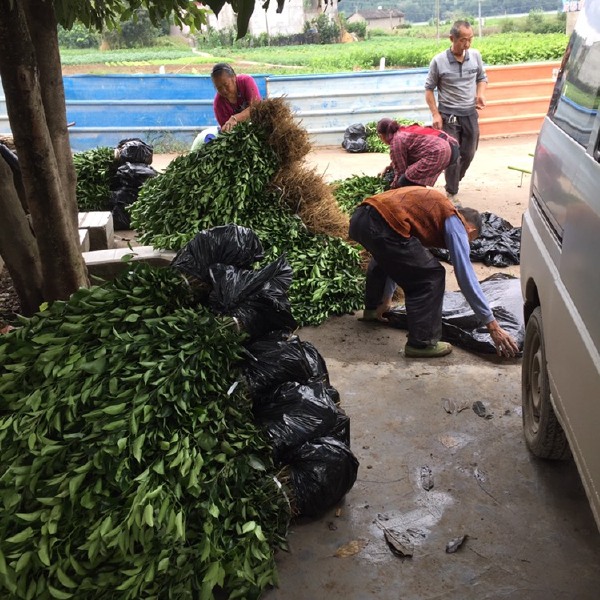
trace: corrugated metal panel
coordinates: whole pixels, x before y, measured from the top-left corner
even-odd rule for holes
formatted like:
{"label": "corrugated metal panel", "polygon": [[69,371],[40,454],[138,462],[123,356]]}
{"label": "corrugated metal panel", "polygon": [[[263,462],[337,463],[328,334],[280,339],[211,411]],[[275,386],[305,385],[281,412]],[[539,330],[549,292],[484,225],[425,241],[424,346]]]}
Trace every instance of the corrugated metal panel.
{"label": "corrugated metal panel", "polygon": [[[155,145],[159,143],[189,147],[197,134],[204,128],[216,125],[212,105],[215,92],[209,75],[134,75],[117,74],[113,75],[78,75],[64,77],[64,82],[68,121],[76,124],[69,129],[72,150],[81,151],[100,146],[116,146],[120,140],[129,137],[139,137]],[[255,80],[262,96],[266,96],[266,76],[254,75]]]}
{"label": "corrugated metal panel", "polygon": [[424,84],[428,69],[412,69],[411,70],[379,71],[355,73],[297,76],[276,76],[267,78],[267,97],[286,97],[297,117],[310,134],[312,142],[316,145],[338,145],[342,142],[345,129],[353,123],[367,123],[385,117],[400,117],[412,120],[427,122],[432,119],[425,101]]}

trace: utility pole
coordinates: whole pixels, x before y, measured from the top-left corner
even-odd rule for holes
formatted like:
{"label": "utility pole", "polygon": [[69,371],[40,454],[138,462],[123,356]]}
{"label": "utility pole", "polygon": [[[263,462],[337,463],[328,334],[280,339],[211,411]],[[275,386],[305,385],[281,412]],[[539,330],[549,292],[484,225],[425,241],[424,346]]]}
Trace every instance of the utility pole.
{"label": "utility pole", "polygon": [[434,15],[436,26],[436,38],[439,43],[440,38],[439,34],[439,30],[440,8],[440,0],[435,0],[435,17]]}
{"label": "utility pole", "polygon": [[481,38],[482,36],[482,26],[481,7],[481,1],[483,0],[478,0],[478,37]]}

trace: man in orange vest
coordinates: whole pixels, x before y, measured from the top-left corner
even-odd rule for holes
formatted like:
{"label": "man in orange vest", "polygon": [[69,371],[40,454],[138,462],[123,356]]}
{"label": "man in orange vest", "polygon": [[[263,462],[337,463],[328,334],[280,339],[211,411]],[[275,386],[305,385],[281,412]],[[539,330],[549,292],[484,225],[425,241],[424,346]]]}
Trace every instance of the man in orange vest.
{"label": "man in orange vest", "polygon": [[390,307],[395,286],[399,285],[404,290],[408,329],[405,356],[426,358],[448,355],[452,350],[451,344],[440,341],[442,330],[442,309],[446,270],[427,248],[448,248],[459,286],[474,312],[488,329],[499,355],[513,356],[519,351],[516,342],[497,322],[476,278],[469,256],[469,243],[479,235],[481,220],[478,212],[473,209],[455,207],[451,200],[437,190],[414,186],[390,190],[366,199],[357,207],[350,221],[349,237],[363,246],[373,256],[367,274],[363,320],[383,320],[383,315]]}

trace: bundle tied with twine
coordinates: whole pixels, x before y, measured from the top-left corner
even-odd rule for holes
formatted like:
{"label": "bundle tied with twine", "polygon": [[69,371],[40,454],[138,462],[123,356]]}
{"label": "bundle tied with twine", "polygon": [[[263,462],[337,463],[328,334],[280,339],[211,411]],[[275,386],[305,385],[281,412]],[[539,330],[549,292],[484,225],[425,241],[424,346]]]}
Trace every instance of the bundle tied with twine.
{"label": "bundle tied with twine", "polygon": [[284,170],[304,159],[311,149],[308,132],[298,124],[284,98],[274,98],[258,101],[251,106],[251,119],[252,125],[263,132],[267,143],[274,152],[278,162],[280,170]]}
{"label": "bundle tied with twine", "polygon": [[311,232],[319,234],[325,234],[348,241],[349,216],[340,209],[331,188],[315,170],[299,163],[295,163],[284,170],[280,170],[273,179],[273,186],[281,195],[281,199],[297,215]]}

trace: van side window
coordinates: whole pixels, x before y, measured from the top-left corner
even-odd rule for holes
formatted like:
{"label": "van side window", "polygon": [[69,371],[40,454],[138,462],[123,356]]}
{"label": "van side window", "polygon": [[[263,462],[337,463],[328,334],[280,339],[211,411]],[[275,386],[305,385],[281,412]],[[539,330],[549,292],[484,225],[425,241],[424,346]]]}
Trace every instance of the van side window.
{"label": "van side window", "polygon": [[548,116],[568,135],[584,147],[588,145],[600,102],[600,41],[592,42],[574,34],[565,54],[566,62],[563,61],[552,97]]}

